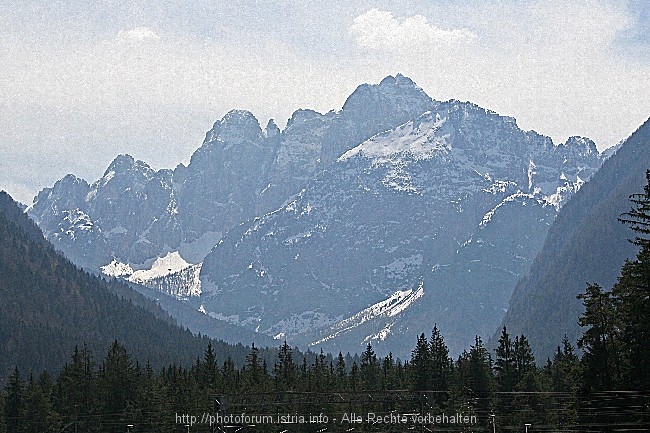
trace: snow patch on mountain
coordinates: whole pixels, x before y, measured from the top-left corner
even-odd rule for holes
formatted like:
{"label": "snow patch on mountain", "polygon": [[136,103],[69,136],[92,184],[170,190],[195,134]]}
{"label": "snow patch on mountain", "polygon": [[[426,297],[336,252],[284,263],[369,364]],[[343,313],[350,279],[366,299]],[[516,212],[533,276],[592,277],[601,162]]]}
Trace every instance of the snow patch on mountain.
{"label": "snow patch on mountain", "polygon": [[[352,316],[337,323],[330,328],[331,333],[323,338],[308,344],[314,346],[340,336],[365,323],[381,317],[392,318],[402,313],[415,303],[419,299],[424,295],[424,284],[421,282],[417,289],[410,289],[403,291],[397,291],[388,298],[373,305],[357,313]],[[387,334],[391,331],[388,327],[388,331],[384,332],[382,340],[386,338]]]}
{"label": "snow patch on mountain", "polygon": [[346,152],[338,160],[345,161],[357,155],[361,155],[367,158],[373,159],[376,164],[397,164],[402,160],[401,156],[407,156],[414,161],[432,158],[436,153],[449,149],[446,140],[449,136],[445,135],[439,136],[438,131],[445,122],[447,118],[442,118],[437,114],[433,120],[423,122],[419,121],[411,121],[391,131],[376,136]]}
{"label": "snow patch on mountain", "polygon": [[112,277],[127,277],[133,274],[133,270],[130,265],[123,263],[117,261],[117,260],[113,259],[110,263],[100,268],[103,274]]}
{"label": "snow patch on mountain", "polygon": [[[514,201],[518,199],[523,197],[533,199],[536,197],[532,194],[529,194],[519,191],[516,193],[508,196],[504,199],[492,209],[484,215],[481,222],[478,226],[484,226],[489,223],[494,215],[498,210],[498,209],[506,204]],[[525,202],[522,202],[522,205],[525,205]]]}
{"label": "snow patch on mountain", "polygon": [[165,257],[157,257],[149,269],[136,270],[130,277],[129,280],[135,282],[139,282],[153,279],[177,272],[188,267],[189,263],[184,260],[178,251],[166,253]]}

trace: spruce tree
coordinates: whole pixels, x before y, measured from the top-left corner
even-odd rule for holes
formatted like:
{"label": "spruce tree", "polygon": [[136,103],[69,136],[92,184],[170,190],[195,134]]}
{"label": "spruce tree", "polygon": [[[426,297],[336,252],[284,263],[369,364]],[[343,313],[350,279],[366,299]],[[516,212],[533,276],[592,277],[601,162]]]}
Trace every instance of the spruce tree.
{"label": "spruce tree", "polygon": [[630,197],[633,207],[630,211],[622,216],[621,221],[629,225],[636,235],[631,241],[640,248],[635,260],[628,261],[623,265],[620,276],[612,291],[616,303],[617,317],[621,337],[623,361],[623,379],[626,388],[645,390],[650,389],[650,370],[647,366],[647,361],[650,356],[650,323],[648,319],[650,315],[650,169],[646,173],[647,183],[642,194],[635,194]]}
{"label": "spruce tree", "polygon": [[612,390],[617,386],[620,380],[620,372],[618,332],[615,321],[614,301],[611,292],[606,292],[598,284],[591,284],[587,288],[585,293],[578,295],[578,299],[582,300],[585,310],[584,314],[579,319],[580,326],[587,328],[578,342],[578,347],[583,350],[582,362],[584,369],[583,385],[586,391]]}
{"label": "spruce tree", "polygon": [[53,416],[50,397],[47,393],[41,386],[39,382],[34,379],[33,375],[30,375],[25,391],[23,416],[24,420],[23,429],[23,433],[40,433],[53,430],[57,425],[56,420]]}
{"label": "spruce tree", "polygon": [[619,219],[622,223],[629,225],[632,230],[636,233],[636,238],[630,241],[642,247],[646,247],[650,246],[650,170],[646,170],[646,174],[647,184],[645,185],[643,193],[633,194],[629,198],[633,205],[630,211],[621,215]]}
{"label": "spruce tree", "polygon": [[435,396],[435,402],[439,407],[446,401],[447,397],[446,392],[449,388],[453,371],[453,363],[449,355],[449,349],[437,325],[434,325],[431,334],[431,339],[429,342],[429,349],[431,361],[431,373],[430,386],[431,390],[436,391]]}
{"label": "spruce tree", "polygon": [[110,347],[102,365],[99,377],[99,389],[101,390],[102,404],[102,412],[107,431],[118,431],[117,427],[112,427],[115,423],[122,422],[126,425],[128,423],[133,423],[133,419],[124,420],[124,416],[127,408],[133,402],[137,384],[136,379],[134,365],[126,348],[119,341],[114,341]]}
{"label": "spruce tree", "polygon": [[210,390],[216,390],[218,382],[218,368],[216,354],[211,342],[209,342],[207,347],[204,353],[204,357],[202,367],[202,378],[203,384],[207,386]]}
{"label": "spruce tree", "polygon": [[246,358],[245,366],[242,371],[242,384],[244,388],[244,392],[258,393],[264,391],[265,389],[266,374],[265,374],[262,361],[259,356],[259,349],[252,343],[250,351]]}
{"label": "spruce tree", "polygon": [[412,352],[410,365],[411,377],[411,386],[414,391],[426,391],[431,389],[432,360],[429,343],[423,332],[417,339],[416,346]]}
{"label": "spruce tree", "polygon": [[527,374],[536,372],[536,368],[535,359],[529,343],[524,334],[515,338],[514,346],[514,357],[516,368],[516,379],[519,383]]}
{"label": "spruce tree", "polygon": [[344,357],[340,351],[337,358],[335,369],[336,375],[337,390],[343,391],[347,389],[347,371],[346,362]]}
{"label": "spruce tree", "polygon": [[286,391],[295,386],[296,374],[297,368],[293,361],[292,354],[292,350],[285,340],[283,344],[282,344],[278,353],[278,360],[274,367],[274,374],[276,391]]}
{"label": "spruce tree", "polygon": [[516,367],[513,347],[513,343],[507,331],[507,328],[504,326],[500,337],[498,341],[498,346],[495,350],[496,358],[494,368],[495,372],[495,376],[499,391],[504,392],[513,392],[516,381]]}
{"label": "spruce tree", "polygon": [[368,343],[366,349],[363,353],[361,359],[360,371],[362,384],[364,390],[374,390],[379,389],[379,375],[380,369],[377,357],[370,343]]}

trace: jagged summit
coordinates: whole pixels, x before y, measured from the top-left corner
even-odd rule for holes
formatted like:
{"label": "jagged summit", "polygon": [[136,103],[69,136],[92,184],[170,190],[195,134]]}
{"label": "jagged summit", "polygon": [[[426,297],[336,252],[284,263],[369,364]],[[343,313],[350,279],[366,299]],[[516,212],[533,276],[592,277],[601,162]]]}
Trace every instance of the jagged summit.
{"label": "jagged summit", "polygon": [[112,171],[119,172],[124,171],[132,167],[135,163],[135,159],[131,155],[127,154],[120,154],[110,163],[105,173]]}
{"label": "jagged summit", "polygon": [[384,85],[394,85],[411,86],[418,87],[410,78],[406,77],[400,73],[397,73],[394,77],[390,75],[384,78],[379,84],[380,86]]}
{"label": "jagged summit", "polygon": [[585,137],[577,136],[570,136],[567,140],[563,145],[570,149],[574,149],[578,152],[585,155],[592,154],[599,154],[595,143],[590,139]]}
{"label": "jagged summit", "polygon": [[369,114],[384,109],[418,111],[421,113],[431,108],[433,101],[425,92],[410,79],[398,73],[395,77],[391,76],[386,77],[378,84],[362,84],[349,96],[343,106],[343,111],[356,111],[366,108]]}
{"label": "jagged summit", "polygon": [[289,129],[293,125],[298,123],[302,123],[309,120],[322,117],[323,115],[314,110],[308,109],[298,109],[293,113],[291,117],[287,122],[285,130]]}
{"label": "jagged summit", "polygon": [[66,188],[73,185],[83,185],[88,186],[87,182],[84,179],[80,178],[73,174],[69,173],[61,179],[55,183],[54,188]]}
{"label": "jagged summit", "polygon": [[263,133],[258,120],[250,111],[244,110],[231,110],[220,120],[216,122],[211,130],[206,133],[204,143],[211,143],[217,141],[226,143],[233,140],[254,140],[263,138]]}
{"label": "jagged summit", "polygon": [[274,138],[278,136],[281,132],[279,128],[275,122],[274,119],[269,119],[269,120],[266,127],[264,132],[267,139],[268,138]]}

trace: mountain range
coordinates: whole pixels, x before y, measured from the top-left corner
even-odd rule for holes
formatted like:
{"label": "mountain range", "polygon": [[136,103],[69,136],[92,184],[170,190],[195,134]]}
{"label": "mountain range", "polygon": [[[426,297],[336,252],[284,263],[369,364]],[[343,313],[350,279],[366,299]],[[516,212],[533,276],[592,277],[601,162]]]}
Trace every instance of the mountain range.
{"label": "mountain range", "polygon": [[386,78],[376,85],[361,84],[339,110],[323,114],[304,109],[296,111],[282,131],[272,120],[263,130],[251,112],[233,110],[216,122],[188,164],[157,171],[125,154],[117,157],[99,180],[91,184],[70,174],[40,193],[27,210],[53,244],[79,266],[155,288],[179,298],[207,316],[275,338],[334,351],[358,351],[370,341],[378,351],[407,355],[416,336],[438,324],[454,354],[462,351],[476,334],[490,335],[503,318],[516,282],[527,273],[561,207],[599,168],[603,159],[590,139],[574,136],[561,145],[532,131],[522,131],[514,120],[464,101],[434,101],[409,78],[399,75]]}

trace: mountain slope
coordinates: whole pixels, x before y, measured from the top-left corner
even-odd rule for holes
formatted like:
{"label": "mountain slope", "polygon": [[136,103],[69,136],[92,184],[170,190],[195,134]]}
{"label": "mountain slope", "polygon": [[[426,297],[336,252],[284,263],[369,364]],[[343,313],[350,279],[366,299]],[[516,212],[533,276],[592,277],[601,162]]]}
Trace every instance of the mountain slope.
{"label": "mountain slope", "polygon": [[[636,256],[637,248],[627,240],[633,237],[631,231],[617,221],[618,216],[630,209],[629,195],[642,192],[645,182],[645,171],[650,168],[650,120],[646,122],[623,143],[615,154],[605,161],[602,167],[564,207],[550,229],[542,250],[535,259],[530,271],[516,286],[504,323],[512,335],[523,333],[528,337],[538,358],[550,356],[565,334],[574,342],[582,334],[577,321],[584,308],[575,297],[584,291],[588,283],[597,283],[606,288],[611,288],[615,281],[625,260]],[[498,331],[493,340],[498,338]]]}
{"label": "mountain slope", "polygon": [[[115,339],[125,344],[138,360],[143,363],[149,360],[153,366],[161,367],[173,362],[189,365],[203,353],[208,342],[207,338],[199,338],[176,326],[166,313],[122,283],[108,283],[79,269],[58,254],[38,233],[38,229],[20,210],[6,193],[0,191],[0,378],[5,378],[16,365],[24,372],[47,370],[55,372],[68,361],[75,345],[86,344],[93,353],[101,356]],[[214,342],[218,354],[222,360],[229,355],[238,361],[243,360],[247,350],[242,346],[236,347]]]}

